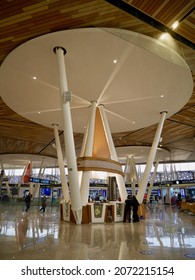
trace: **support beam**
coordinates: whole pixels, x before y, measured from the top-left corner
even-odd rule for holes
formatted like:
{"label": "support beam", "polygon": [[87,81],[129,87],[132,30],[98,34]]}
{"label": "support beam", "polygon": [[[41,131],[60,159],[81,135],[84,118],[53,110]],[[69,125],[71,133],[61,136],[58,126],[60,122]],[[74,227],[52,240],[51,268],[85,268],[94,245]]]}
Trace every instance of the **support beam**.
{"label": "support beam", "polygon": [[159,162],[159,158],[157,158],[157,161],[156,161],[154,170],[153,175],[151,180],[150,185],[148,189],[147,198],[147,203],[150,203],[150,199],[154,183],[156,175]]}
{"label": "support beam", "polygon": [[[34,198],[35,198],[39,197],[40,185],[40,183],[36,183],[34,184],[33,195],[32,193],[33,197]],[[42,160],[38,175],[38,178],[40,179],[42,178],[41,176],[43,167],[44,165],[45,159],[43,156]]]}
{"label": "support beam", "polygon": [[157,149],[161,135],[162,130],[165,119],[167,112],[163,111],[165,112],[161,112],[161,116],[160,119],[156,132],[153,142],[147,161],[143,177],[139,185],[139,189],[137,194],[137,198],[140,204],[141,203],[142,203],[147,187],[149,177],[151,170],[152,165],[154,161]]}
{"label": "support beam", "polygon": [[68,173],[70,191],[71,201],[71,207],[75,220],[77,224],[81,224],[82,218],[82,208],[78,176],[76,157],[74,142],[72,123],[70,110],[70,106],[71,94],[68,90],[68,86],[67,81],[65,65],[64,56],[66,54],[66,50],[62,47],[54,47],[54,52],[57,57],[59,77],[60,84],[61,100],[62,111],[64,127],[64,136],[67,161]]}
{"label": "support beam", "polygon": [[[92,102],[91,110],[91,114],[90,119],[88,125],[87,133],[87,137],[83,139],[86,141],[84,150],[83,152],[85,157],[89,156],[92,157],[93,146],[94,138],[95,123],[96,109],[96,102]],[[81,185],[81,197],[82,205],[84,206],[88,203],[89,189],[90,179],[91,171],[84,171],[82,172]]]}
{"label": "support beam", "polygon": [[135,184],[137,183],[139,186],[139,181],[137,172],[135,162],[133,157],[132,156],[129,158],[130,170],[130,176],[132,191],[132,195],[135,195]]}
{"label": "support beam", "polygon": [[59,168],[60,172],[61,186],[62,184],[63,200],[65,201],[69,201],[70,199],[69,191],[68,188],[68,184],[67,184],[65,171],[64,162],[62,154],[62,151],[60,142],[58,130],[58,126],[57,124],[53,124],[55,139],[56,148],[58,160]]}

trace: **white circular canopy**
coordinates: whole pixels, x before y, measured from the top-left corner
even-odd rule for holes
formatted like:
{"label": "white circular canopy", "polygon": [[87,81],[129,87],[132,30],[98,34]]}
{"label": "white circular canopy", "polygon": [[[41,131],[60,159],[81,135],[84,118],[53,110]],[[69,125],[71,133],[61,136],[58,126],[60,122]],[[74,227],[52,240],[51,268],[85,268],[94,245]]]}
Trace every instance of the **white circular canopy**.
{"label": "white circular canopy", "polygon": [[2,164],[2,169],[17,168],[23,168],[27,165],[30,160],[32,163],[33,168],[40,168],[43,161],[43,167],[54,167],[56,166],[58,162],[56,158],[47,156],[36,155],[32,154],[0,154],[0,161]]}
{"label": "white circular canopy", "polygon": [[66,49],[65,61],[69,91],[72,91],[71,110],[74,132],[83,132],[88,121],[90,101],[97,101],[97,104],[104,104],[111,132],[129,131],[152,125],[159,122],[161,111],[168,111],[167,117],[171,116],[183,107],[189,99],[192,93],[193,83],[190,71],[184,60],[172,49],[153,39],[130,31],[114,29],[87,28],[62,31],[53,33],[35,38],[19,46],[6,57],[0,69],[0,85],[1,95],[6,104],[16,112],[31,121],[50,127],[55,123],[59,124],[59,129],[64,130],[61,109],[57,58],[53,50],[57,45]]}
{"label": "white circular canopy", "polygon": [[[119,161],[123,164],[125,164],[128,156],[130,159],[131,157],[133,158],[135,163],[138,164],[142,163],[142,164],[147,162],[147,161],[151,148],[150,146],[126,146],[122,147],[117,147],[116,150],[118,157]],[[163,148],[158,148],[155,160],[156,162],[158,158],[159,160],[159,162],[164,161],[169,161],[171,156],[169,151]]]}

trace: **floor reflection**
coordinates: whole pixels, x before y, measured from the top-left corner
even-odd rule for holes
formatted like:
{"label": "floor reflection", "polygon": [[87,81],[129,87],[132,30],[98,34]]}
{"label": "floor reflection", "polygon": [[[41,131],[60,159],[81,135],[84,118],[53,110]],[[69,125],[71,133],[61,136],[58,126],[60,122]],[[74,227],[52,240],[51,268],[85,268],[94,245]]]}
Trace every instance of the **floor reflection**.
{"label": "floor reflection", "polygon": [[56,207],[48,208],[45,214],[40,213],[36,207],[32,207],[29,213],[24,214],[21,205],[14,205],[0,204],[1,213],[0,220],[0,259],[60,259],[73,260],[79,259],[104,260],[102,259],[124,260],[133,259],[131,260],[173,259],[180,260],[195,259],[195,217],[178,211],[178,209],[166,206],[161,209],[154,208],[147,212],[146,218],[138,223],[122,223],[92,224],[76,225],[61,221],[59,208]]}

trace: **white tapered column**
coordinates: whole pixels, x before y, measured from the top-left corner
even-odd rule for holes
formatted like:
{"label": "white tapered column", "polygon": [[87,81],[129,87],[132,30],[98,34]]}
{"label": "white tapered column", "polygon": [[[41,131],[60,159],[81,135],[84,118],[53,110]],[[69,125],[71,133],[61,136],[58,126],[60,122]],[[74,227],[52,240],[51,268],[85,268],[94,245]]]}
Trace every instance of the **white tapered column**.
{"label": "white tapered column", "polygon": [[[33,188],[34,184],[33,182],[30,182],[29,185],[30,186],[29,189],[30,194],[33,196],[34,190],[34,186]],[[32,173],[32,162],[30,162],[30,172],[29,181]]]}
{"label": "white tapered column", "polygon": [[130,175],[128,171],[129,171],[129,158],[127,155],[126,160],[124,171],[124,178],[126,183],[130,182],[129,181],[129,175]]}
{"label": "white tapered column", "polygon": [[[35,186],[33,192],[33,197],[35,198],[39,197],[40,183],[35,183]],[[41,174],[44,163],[44,158],[43,156],[42,160],[38,175],[38,178],[41,179]]]}
{"label": "white tapered column", "polygon": [[57,154],[59,167],[60,172],[60,176],[62,188],[63,195],[64,201],[69,201],[70,199],[70,197],[67,183],[66,178],[65,170],[64,166],[64,162],[62,154],[61,146],[59,136],[58,130],[58,126],[57,124],[53,124],[54,129],[55,141]]}
{"label": "white tapered column", "polygon": [[[87,133],[87,137],[83,139],[87,142],[85,142],[84,156],[92,156],[93,147],[94,137],[95,124],[96,108],[96,102],[92,102],[91,110],[91,114],[88,126]],[[91,171],[83,171],[82,175],[81,184],[81,197],[82,205],[85,206],[88,202],[89,191],[90,177]]]}
{"label": "white tapered column", "polygon": [[[89,122],[89,120],[83,137],[83,139],[80,153],[80,157],[84,157],[84,155],[86,144],[88,132]],[[78,171],[79,185],[81,189],[81,183],[82,179],[83,171]]]}
{"label": "white tapered column", "polygon": [[161,112],[161,116],[153,142],[147,161],[143,177],[139,185],[139,189],[137,194],[137,198],[140,204],[141,203],[142,203],[146,190],[149,177],[151,170],[152,165],[154,161],[156,153],[160,138],[163,126],[167,112],[163,111],[165,112]]}
{"label": "white tapered column", "polygon": [[7,191],[8,197],[11,197],[11,192],[10,187],[8,182],[6,181],[5,183]]}
{"label": "white tapered column", "polygon": [[61,97],[62,115],[63,113],[64,131],[65,145],[67,161],[68,173],[70,191],[71,203],[71,208],[75,218],[76,224],[81,224],[82,218],[82,208],[78,176],[76,157],[74,142],[72,123],[70,109],[70,105],[71,95],[68,91],[68,87],[67,82],[65,65],[64,56],[66,54],[66,50],[61,47],[57,47],[53,49],[57,56],[60,85]]}
{"label": "white tapered column", "polygon": [[130,157],[130,162],[132,169],[133,173],[133,177],[136,182],[139,183],[139,179],[136,167],[134,158],[132,157]]}
{"label": "white tapered column", "polygon": [[21,175],[19,182],[18,183],[18,192],[17,196],[19,199],[20,189],[25,172],[26,168],[26,166],[23,171],[22,177]]}
{"label": "white tapered column", "polygon": [[80,153],[80,157],[84,157],[86,145],[88,134],[90,122],[90,120],[88,120],[88,124],[87,124],[85,132],[83,138],[81,149]]}
{"label": "white tapered column", "polygon": [[149,204],[150,200],[151,194],[153,187],[153,186],[155,179],[158,166],[159,162],[159,158],[157,158],[157,159],[154,170],[153,175],[151,180],[150,185],[148,189],[147,197],[147,201]]}
{"label": "white tapered column", "polygon": [[136,182],[139,183],[138,176],[135,164],[134,158],[132,157],[129,158],[130,168],[130,173],[131,183],[132,191],[132,195],[135,195],[135,186]]}
{"label": "white tapered column", "polygon": [[[116,161],[118,161],[118,159],[115,148],[112,137],[108,122],[106,116],[103,105],[99,105],[99,107],[101,115],[103,122],[105,132],[109,149],[110,150],[111,158],[112,159]],[[121,201],[124,202],[127,197],[127,193],[123,177],[121,175],[117,174],[116,175],[117,185],[118,185],[120,197],[121,197]]]}

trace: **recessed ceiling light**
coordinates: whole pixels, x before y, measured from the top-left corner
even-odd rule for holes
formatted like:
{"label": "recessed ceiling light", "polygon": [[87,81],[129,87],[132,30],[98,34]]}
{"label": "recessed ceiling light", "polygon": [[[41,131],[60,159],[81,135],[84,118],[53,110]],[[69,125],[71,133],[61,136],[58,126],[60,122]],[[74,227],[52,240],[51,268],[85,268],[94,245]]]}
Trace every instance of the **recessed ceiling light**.
{"label": "recessed ceiling light", "polygon": [[116,58],[115,60],[114,58],[113,63],[116,64],[117,62]]}
{"label": "recessed ceiling light", "polygon": [[159,96],[162,98],[165,96],[163,95]]}
{"label": "recessed ceiling light", "polygon": [[37,79],[35,75],[33,78],[35,81]]}
{"label": "recessed ceiling light", "polygon": [[40,110],[38,113],[39,114],[41,114]]}
{"label": "recessed ceiling light", "polygon": [[131,122],[134,124],[135,124],[135,121]]}
{"label": "recessed ceiling light", "polygon": [[163,33],[160,37],[161,40],[163,40],[167,39],[168,35],[168,33]]}
{"label": "recessed ceiling light", "polygon": [[179,26],[179,21],[175,21],[172,25],[172,26],[173,31],[175,29]]}

